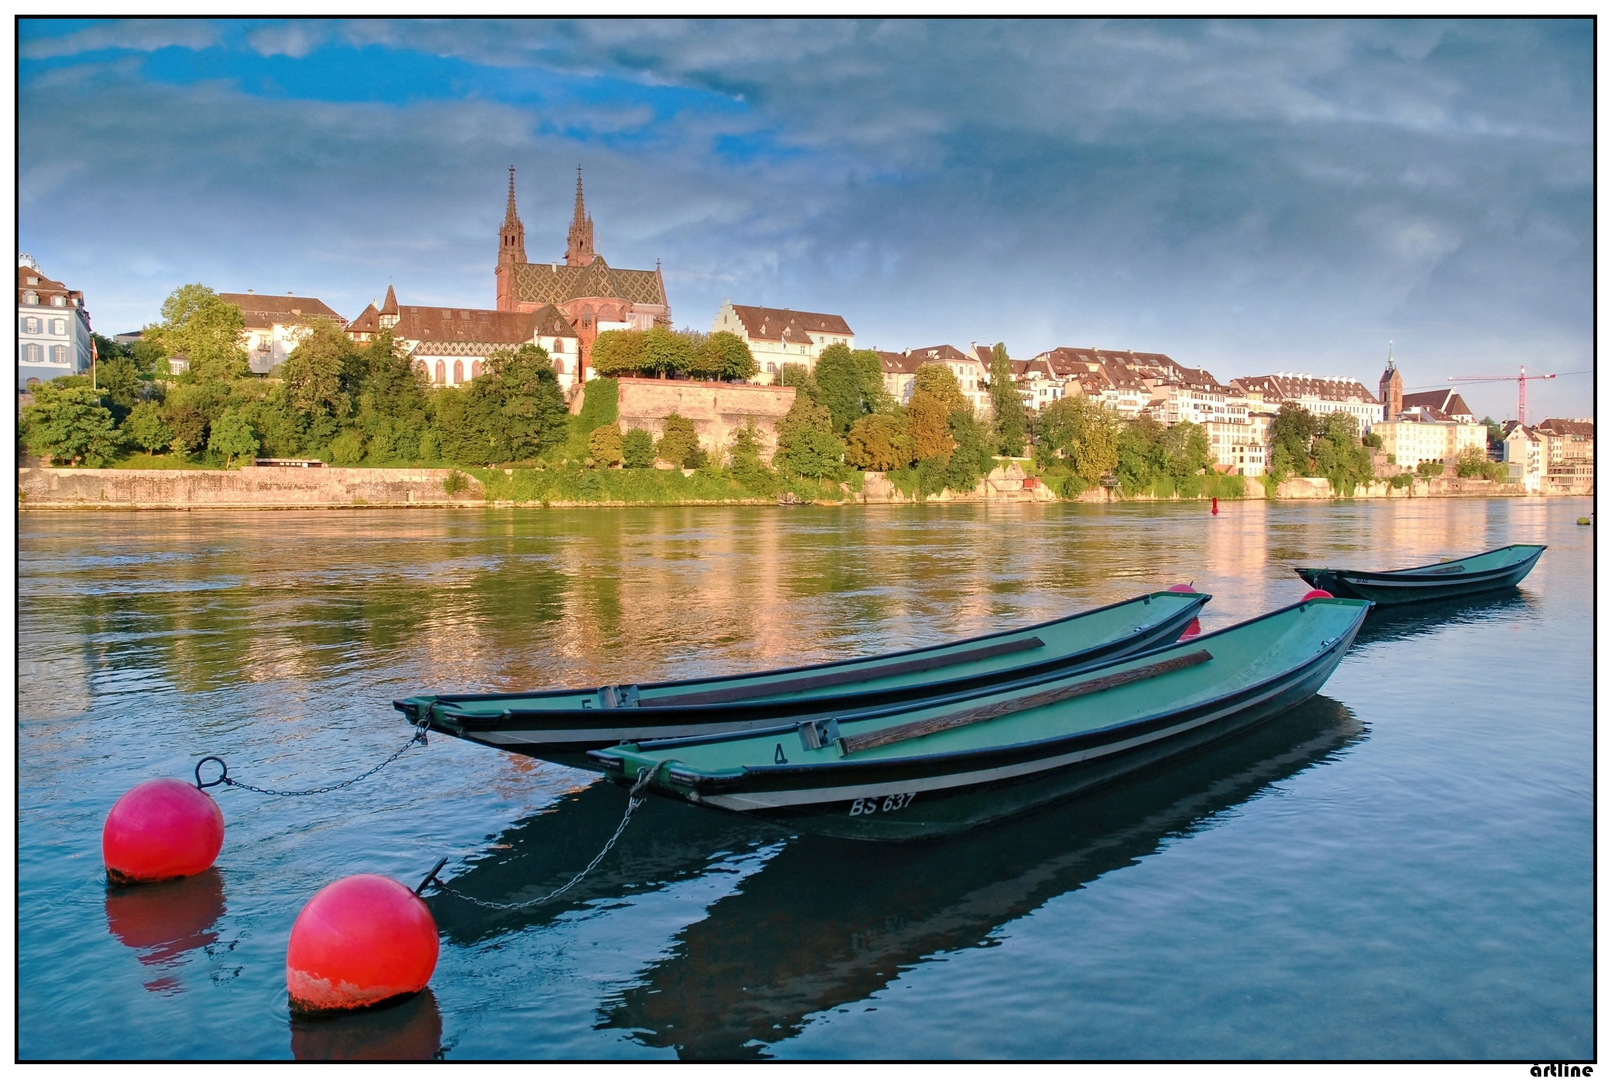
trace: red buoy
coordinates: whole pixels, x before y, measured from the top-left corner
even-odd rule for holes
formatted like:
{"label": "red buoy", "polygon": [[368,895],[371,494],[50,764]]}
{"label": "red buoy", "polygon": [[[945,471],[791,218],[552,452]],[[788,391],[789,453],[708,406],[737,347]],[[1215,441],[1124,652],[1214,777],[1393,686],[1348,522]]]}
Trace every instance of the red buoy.
{"label": "red buoy", "polygon": [[439,950],[436,924],[424,903],[407,887],[383,875],[363,874],[343,878],[321,889],[304,907],[293,925],[288,946],[286,976],[291,1009],[305,1013],[325,1013],[370,1008],[410,997],[425,988],[434,970]]}
{"label": "red buoy", "polygon": [[1212,515],[1218,515],[1218,497],[1212,497]]}
{"label": "red buoy", "polygon": [[118,883],[149,882],[198,874],[212,865],[223,844],[224,822],[221,810],[208,794],[185,782],[166,778],[142,782],[121,797],[109,812],[103,828],[103,857],[109,878]]}
{"label": "red buoy", "polygon": [[1201,629],[1199,618],[1195,617],[1188,625],[1178,639],[1178,641],[1186,640],[1200,635]]}
{"label": "red buoy", "polygon": [[1314,599],[1334,598],[1332,593],[1319,589],[1312,589],[1301,597],[1301,602],[1308,601]]}
{"label": "red buoy", "polygon": [[1186,583],[1178,583],[1169,587],[1167,591],[1182,593],[1191,593],[1195,591],[1192,582]]}

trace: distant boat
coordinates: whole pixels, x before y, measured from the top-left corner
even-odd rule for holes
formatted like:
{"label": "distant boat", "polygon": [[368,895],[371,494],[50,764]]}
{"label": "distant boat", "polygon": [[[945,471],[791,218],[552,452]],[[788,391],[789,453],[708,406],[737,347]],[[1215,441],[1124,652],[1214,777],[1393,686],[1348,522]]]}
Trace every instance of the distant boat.
{"label": "distant boat", "polygon": [[793,722],[801,718],[943,697],[1033,677],[1045,677],[1109,662],[1133,653],[1176,641],[1211,598],[1205,593],[1160,591],[1035,625],[934,646],[863,658],[738,675],[633,685],[496,694],[424,695],[393,702],[412,724],[427,719],[434,730],[501,749],[579,767],[596,768],[585,752],[635,740],[725,733]]}
{"label": "distant boat", "polygon": [[1296,568],[1296,573],[1314,587],[1340,596],[1371,600],[1383,605],[1442,600],[1515,586],[1531,571],[1546,546],[1515,544],[1463,559],[1392,571],[1364,571],[1324,568]]}
{"label": "distant boat", "polygon": [[1026,681],[947,701],[874,710],[740,734],[640,742],[594,751],[589,755],[615,782],[631,784],[647,773],[651,791],[677,799],[773,819],[792,827],[865,839],[909,840],[960,831],[1131,773],[1299,705],[1317,693],[1357,634],[1371,604],[1356,600],[1315,598],[1228,628],[1076,674]]}

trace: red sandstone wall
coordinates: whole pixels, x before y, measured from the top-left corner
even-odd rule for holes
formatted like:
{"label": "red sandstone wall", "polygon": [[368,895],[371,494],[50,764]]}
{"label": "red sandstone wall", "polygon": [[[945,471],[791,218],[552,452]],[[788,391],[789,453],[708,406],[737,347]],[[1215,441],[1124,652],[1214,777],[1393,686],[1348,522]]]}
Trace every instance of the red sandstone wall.
{"label": "red sandstone wall", "polygon": [[720,451],[732,442],[735,431],[751,420],[759,431],[763,460],[770,460],[777,443],[777,424],[794,404],[795,388],[736,383],[621,378],[617,420],[622,429],[643,428],[658,438],[663,431],[665,417],[675,412],[692,420],[703,447],[709,451]]}

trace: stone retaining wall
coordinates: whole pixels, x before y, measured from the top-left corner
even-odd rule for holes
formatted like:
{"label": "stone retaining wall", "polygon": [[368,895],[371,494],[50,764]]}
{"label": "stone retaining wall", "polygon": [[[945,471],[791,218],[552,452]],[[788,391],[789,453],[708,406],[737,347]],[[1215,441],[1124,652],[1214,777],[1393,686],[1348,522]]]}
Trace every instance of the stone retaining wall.
{"label": "stone retaining wall", "polygon": [[389,469],[246,467],[236,470],[145,470],[22,468],[17,471],[20,509],[263,509],[373,506],[384,507],[473,505],[486,506],[485,494],[479,482],[465,475],[465,489],[450,497],[443,485],[454,469]]}
{"label": "stone retaining wall", "polygon": [[[770,461],[777,444],[777,424],[789,411],[795,399],[795,388],[736,383],[683,380],[666,380],[619,377],[618,424],[623,431],[642,428],[658,439],[663,432],[665,418],[674,412],[691,420],[703,449],[718,453],[731,444],[736,431],[752,420],[758,431],[763,461]],[[581,410],[582,395],[578,394],[572,405],[573,413]]]}

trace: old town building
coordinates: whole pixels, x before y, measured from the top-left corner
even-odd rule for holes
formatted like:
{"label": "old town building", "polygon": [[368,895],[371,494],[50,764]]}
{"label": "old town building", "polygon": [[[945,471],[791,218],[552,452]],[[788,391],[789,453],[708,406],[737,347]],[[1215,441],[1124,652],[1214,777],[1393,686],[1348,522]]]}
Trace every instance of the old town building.
{"label": "old town building", "polygon": [[562,313],[551,304],[534,311],[510,311],[398,305],[394,289],[389,285],[384,303],[378,310],[373,303],[347,326],[347,334],[358,343],[367,343],[383,332],[390,332],[399,349],[434,386],[458,386],[482,374],[489,356],[498,351],[512,351],[524,345],[538,345],[547,351],[564,392],[576,385],[581,363],[581,344],[577,333]]}
{"label": "old town building", "polygon": [[257,294],[251,289],[243,293],[219,293],[219,299],[238,308],[242,313],[244,324],[242,340],[247,351],[249,368],[254,374],[267,374],[282,362],[311,331],[313,320],[325,319],[342,326],[344,319],[320,299],[293,295]]}
{"label": "old town building", "polygon": [[1541,422],[1534,430],[1542,444],[1544,481],[1547,488],[1558,493],[1587,494],[1594,489],[1594,421],[1588,418],[1576,419],[1551,418]]}
{"label": "old town building", "polygon": [[538,313],[549,307],[558,311],[569,324],[580,347],[579,362],[581,377],[586,378],[593,343],[599,334],[611,330],[647,330],[657,326],[671,327],[671,317],[661,270],[613,269],[595,248],[593,220],[585,208],[581,171],[579,167],[573,217],[563,262],[531,263],[527,261],[524,229],[516,210],[514,170],[511,166],[506,211],[499,235],[499,249],[495,273],[496,309],[503,312]]}
{"label": "old town building", "polygon": [[90,318],[81,292],[44,276],[30,256],[20,255],[18,271],[18,390],[23,393],[36,385],[59,377],[89,371],[92,361]]}
{"label": "old town building", "polygon": [[839,315],[733,304],[726,298],[711,327],[711,333],[726,332],[735,334],[745,341],[757,363],[758,373],[752,381],[767,385],[773,383],[781,367],[787,362],[802,365],[810,372],[826,347],[839,343],[855,350],[855,335],[844,318]]}
{"label": "old town building", "polygon": [[1358,437],[1375,428],[1375,424],[1384,418],[1381,401],[1358,380],[1336,376],[1317,377],[1307,374],[1278,372],[1270,375],[1246,376],[1232,380],[1231,387],[1244,394],[1252,406],[1274,414],[1283,403],[1295,403],[1317,417],[1337,412],[1346,413],[1354,420]]}

